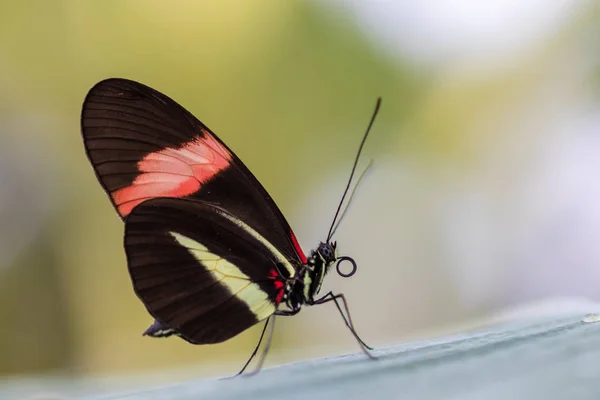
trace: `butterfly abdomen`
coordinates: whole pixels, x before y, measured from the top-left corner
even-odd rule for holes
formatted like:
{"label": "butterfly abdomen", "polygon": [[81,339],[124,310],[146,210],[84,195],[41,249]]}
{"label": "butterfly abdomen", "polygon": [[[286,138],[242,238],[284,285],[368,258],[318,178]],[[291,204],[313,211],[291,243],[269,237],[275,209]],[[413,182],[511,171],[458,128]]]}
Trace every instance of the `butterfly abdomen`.
{"label": "butterfly abdomen", "polygon": [[179,335],[175,330],[169,327],[156,319],[152,325],[143,333],[143,336],[148,336],[156,338],[161,338],[168,337],[174,335]]}

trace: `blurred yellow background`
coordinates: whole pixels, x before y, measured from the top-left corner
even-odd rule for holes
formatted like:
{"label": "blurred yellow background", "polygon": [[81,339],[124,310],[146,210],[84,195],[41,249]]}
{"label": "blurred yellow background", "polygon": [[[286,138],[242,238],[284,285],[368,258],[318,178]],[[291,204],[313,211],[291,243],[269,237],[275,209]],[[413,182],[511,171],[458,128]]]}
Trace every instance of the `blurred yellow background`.
{"label": "blurred yellow background", "polygon": [[[351,255],[359,264],[358,274],[347,281],[331,274],[323,288],[346,293],[359,334],[375,347],[441,332],[506,307],[554,297],[578,297],[600,301],[600,206],[600,109],[599,105],[600,17],[598,1],[535,0],[474,2],[455,0],[436,6],[415,1],[312,0],[119,1],[0,2],[0,342],[0,375],[55,373],[109,375],[140,371],[186,370],[194,376],[236,373],[253,349],[261,329],[256,327],[221,345],[195,347],[179,339],[155,340],[140,336],[152,320],[132,291],[122,248],[123,227],[87,162],[79,131],[82,98],[95,83],[107,77],[123,77],[142,82],[174,98],[218,134],[250,168],[279,204],[307,253],[324,238],[377,96],[383,96],[383,105],[366,148],[362,166],[372,157],[376,164],[359,189],[351,209],[336,237],[342,254]],[[295,318],[279,318],[268,365],[359,350],[332,306],[305,309]]]}

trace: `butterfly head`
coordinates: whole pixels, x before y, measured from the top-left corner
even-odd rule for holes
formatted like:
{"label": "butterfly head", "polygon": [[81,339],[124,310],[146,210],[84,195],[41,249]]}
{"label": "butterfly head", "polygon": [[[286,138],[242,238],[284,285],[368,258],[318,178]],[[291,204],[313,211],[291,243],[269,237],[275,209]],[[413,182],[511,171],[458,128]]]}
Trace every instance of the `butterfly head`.
{"label": "butterfly head", "polygon": [[[356,264],[350,257],[339,257],[337,250],[336,242],[321,242],[317,248],[311,252],[306,271],[302,278],[304,289],[304,301],[310,304],[313,300],[315,295],[319,293],[325,276],[333,264],[336,263],[336,268],[339,275],[343,277],[351,277],[356,271]],[[352,266],[352,270],[346,274],[340,270],[339,264],[343,261],[351,260]]]}
{"label": "butterfly head", "polygon": [[336,242],[330,242],[326,243],[322,242],[318,246],[317,251],[321,258],[326,269],[327,269],[334,263],[338,256],[336,246]]}
{"label": "butterfly head", "polygon": [[[336,269],[339,275],[343,277],[348,277],[352,276],[356,272],[357,268],[356,262],[352,258],[344,256],[345,257],[340,257],[338,253],[337,247],[337,243],[334,241],[330,242],[321,242],[317,249],[317,253],[323,261],[324,270],[324,274],[326,274],[334,263],[336,263]],[[345,261],[351,262],[352,267],[349,272],[343,272],[340,268],[340,264]]]}

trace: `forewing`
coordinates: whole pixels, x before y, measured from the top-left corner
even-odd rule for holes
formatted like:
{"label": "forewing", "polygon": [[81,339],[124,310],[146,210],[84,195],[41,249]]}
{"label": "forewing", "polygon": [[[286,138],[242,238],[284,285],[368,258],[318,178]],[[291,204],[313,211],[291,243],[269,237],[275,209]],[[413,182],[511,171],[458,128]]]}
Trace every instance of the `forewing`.
{"label": "forewing", "polygon": [[274,202],[259,182],[232,151],[207,127],[172,99],[154,89],[133,81],[122,79],[108,79],[98,83],[90,90],[83,104],[81,122],[83,139],[88,157],[100,182],[122,218],[127,217],[137,205],[147,200],[160,197],[191,198],[214,204],[245,222],[276,246],[288,258],[305,263],[306,259],[289,225]]}
{"label": "forewing", "polygon": [[124,241],[129,271],[135,291],[152,316],[174,330],[189,342],[197,344],[217,343],[227,340],[273,314],[283,297],[284,277],[294,270],[289,260],[266,239],[242,221],[218,206],[192,199],[159,198],[146,201],[134,208],[127,218]]}

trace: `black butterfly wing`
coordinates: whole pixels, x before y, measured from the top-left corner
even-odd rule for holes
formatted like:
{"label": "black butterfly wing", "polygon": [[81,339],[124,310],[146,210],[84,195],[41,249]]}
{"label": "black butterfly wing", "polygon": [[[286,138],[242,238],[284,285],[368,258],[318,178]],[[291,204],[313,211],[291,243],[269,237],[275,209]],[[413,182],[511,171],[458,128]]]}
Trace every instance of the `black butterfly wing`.
{"label": "black butterfly wing", "polygon": [[268,193],[237,156],[207,127],[181,106],[167,96],[145,85],[130,80],[114,78],[101,81],[90,90],[83,104],[81,126],[86,152],[98,178],[122,218],[127,217],[137,205],[147,200],[160,197],[191,198],[213,204],[225,210],[250,226],[282,252],[288,258],[297,264],[306,263],[306,259],[288,223]]}
{"label": "black butterfly wing", "polygon": [[143,202],[133,209],[126,219],[124,243],[129,271],[135,291],[151,315],[189,342],[196,344],[218,343],[227,340],[273,314],[283,298],[285,276],[294,273],[293,264],[267,239],[244,222],[220,207],[193,199],[159,198]]}

